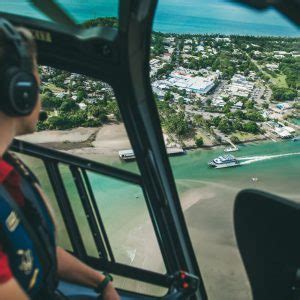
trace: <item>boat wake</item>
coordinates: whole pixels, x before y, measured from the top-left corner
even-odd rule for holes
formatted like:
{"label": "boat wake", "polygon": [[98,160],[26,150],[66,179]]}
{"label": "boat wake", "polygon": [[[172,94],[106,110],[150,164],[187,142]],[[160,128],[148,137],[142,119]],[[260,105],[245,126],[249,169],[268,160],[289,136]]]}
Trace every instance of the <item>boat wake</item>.
{"label": "boat wake", "polygon": [[296,152],[294,153],[290,153],[275,155],[267,155],[257,156],[243,157],[239,157],[238,160],[240,161],[240,165],[244,165],[251,164],[256,162],[268,160],[275,159],[283,157],[300,155],[300,152]]}

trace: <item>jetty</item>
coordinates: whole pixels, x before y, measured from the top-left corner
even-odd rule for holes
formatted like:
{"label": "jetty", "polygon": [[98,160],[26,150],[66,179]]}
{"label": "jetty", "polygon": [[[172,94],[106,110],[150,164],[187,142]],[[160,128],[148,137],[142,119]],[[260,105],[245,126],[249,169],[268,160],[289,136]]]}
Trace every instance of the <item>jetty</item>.
{"label": "jetty", "polygon": [[[120,159],[124,161],[132,161],[136,158],[133,150],[132,149],[129,149],[125,150],[121,150],[118,152],[119,156]],[[172,147],[168,147],[166,148],[168,156],[173,156],[182,155],[186,153],[184,149],[182,148]]]}
{"label": "jetty", "polygon": [[225,139],[225,141],[229,143],[231,146],[232,147],[226,147],[224,150],[224,152],[234,152],[239,150],[239,148],[229,139]]}

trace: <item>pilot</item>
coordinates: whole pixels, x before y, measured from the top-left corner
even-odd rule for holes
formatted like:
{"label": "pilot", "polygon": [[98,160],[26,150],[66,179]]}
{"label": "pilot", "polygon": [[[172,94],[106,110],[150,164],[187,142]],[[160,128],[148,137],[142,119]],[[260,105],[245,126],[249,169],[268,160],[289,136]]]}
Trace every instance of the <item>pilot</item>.
{"label": "pilot", "polygon": [[118,295],[112,284],[110,275],[105,275],[91,268],[55,244],[55,227],[52,216],[37,180],[28,168],[18,159],[8,152],[8,147],[15,136],[34,132],[39,116],[41,105],[39,94],[39,77],[36,59],[36,47],[32,35],[26,29],[20,28],[16,29],[6,20],[0,18],[0,300],[49,299],[61,299],[56,290],[59,279],[91,287],[100,293],[103,299],[118,300]]}

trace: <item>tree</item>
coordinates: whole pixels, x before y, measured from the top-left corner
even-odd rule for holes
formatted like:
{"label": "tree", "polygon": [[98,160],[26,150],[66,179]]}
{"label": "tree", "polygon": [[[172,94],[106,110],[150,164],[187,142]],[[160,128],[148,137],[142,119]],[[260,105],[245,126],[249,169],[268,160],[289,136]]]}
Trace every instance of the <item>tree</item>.
{"label": "tree", "polygon": [[108,119],[107,115],[107,111],[102,107],[101,106],[89,105],[88,108],[88,112],[92,117],[97,119],[102,123],[106,122]]}
{"label": "tree", "polygon": [[57,109],[61,106],[62,102],[62,100],[56,97],[51,95],[50,93],[45,93],[47,94],[42,94],[41,97],[42,105],[43,109],[48,110],[52,110]]}
{"label": "tree", "polygon": [[78,111],[80,109],[78,104],[71,100],[64,100],[59,109],[61,112],[65,113]]}
{"label": "tree", "polygon": [[288,88],[278,87],[273,86],[272,89],[273,94],[272,96],[274,100],[278,101],[282,101],[295,100],[293,99],[297,97],[297,91],[293,89]]}
{"label": "tree", "polygon": [[246,101],[245,105],[246,109],[250,109],[254,108],[254,101],[249,100],[247,101]]}
{"label": "tree", "polygon": [[200,127],[204,125],[205,121],[204,122],[203,116],[199,115],[195,115],[194,117],[194,121],[193,119],[195,126],[196,126]]}
{"label": "tree", "polygon": [[57,129],[61,130],[68,129],[72,128],[72,121],[66,116],[53,116],[49,118],[46,123],[48,124],[49,129]]}
{"label": "tree", "polygon": [[256,134],[259,133],[259,128],[257,124],[255,122],[251,121],[250,122],[244,123],[243,126],[243,131]]}
{"label": "tree", "polygon": [[236,136],[231,136],[230,139],[232,143],[236,144],[240,143],[240,141],[238,137]]}
{"label": "tree", "polygon": [[195,144],[198,148],[199,147],[203,146],[204,142],[202,137],[199,137],[195,139]]}
{"label": "tree", "polygon": [[78,90],[77,95],[77,100],[80,102],[84,100],[87,96],[87,95],[86,91],[81,89],[82,90]]}
{"label": "tree", "polygon": [[41,111],[39,115],[39,121],[43,122],[47,120],[48,116],[47,112],[45,111]]}
{"label": "tree", "polygon": [[269,104],[265,102],[262,104],[262,106],[264,109],[268,109],[269,108]]}
{"label": "tree", "polygon": [[206,100],[206,102],[207,106],[211,106],[212,102],[212,98],[211,100],[210,98]]}
{"label": "tree", "polygon": [[169,90],[165,93],[164,98],[165,101],[170,101],[174,100],[174,96]]}
{"label": "tree", "polygon": [[261,122],[264,121],[264,118],[258,111],[254,110],[250,110],[246,112],[245,117],[246,119],[257,122]]}
{"label": "tree", "polygon": [[163,124],[169,134],[174,134],[178,137],[183,137],[187,135],[189,131],[189,126],[188,122],[185,118],[185,114],[182,111],[178,113],[173,113],[169,115],[165,119]]}
{"label": "tree", "polygon": [[223,118],[222,120],[221,118],[220,124],[219,122],[218,128],[221,132],[226,133],[230,133],[233,129],[231,122],[227,119]]}
{"label": "tree", "polygon": [[109,101],[107,104],[107,112],[113,114],[117,121],[121,121],[122,119],[120,111],[118,105],[116,101]]}
{"label": "tree", "polygon": [[213,126],[218,127],[220,123],[221,119],[221,117],[219,116],[215,117],[212,119]]}

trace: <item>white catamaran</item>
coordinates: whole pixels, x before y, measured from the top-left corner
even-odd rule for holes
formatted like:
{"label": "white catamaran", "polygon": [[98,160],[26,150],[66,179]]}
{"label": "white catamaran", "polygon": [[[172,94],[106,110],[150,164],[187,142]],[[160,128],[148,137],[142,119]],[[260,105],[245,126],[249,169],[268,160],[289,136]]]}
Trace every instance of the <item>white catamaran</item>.
{"label": "white catamaran", "polygon": [[223,155],[225,156],[220,156],[214,159],[207,164],[210,166],[216,168],[223,168],[239,166],[240,164],[240,162],[232,155]]}

